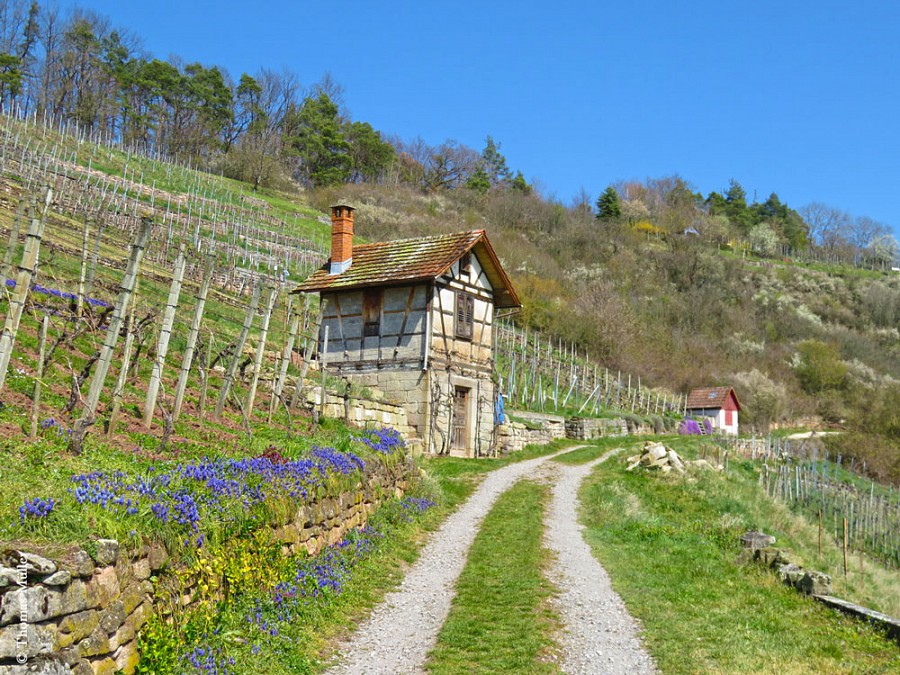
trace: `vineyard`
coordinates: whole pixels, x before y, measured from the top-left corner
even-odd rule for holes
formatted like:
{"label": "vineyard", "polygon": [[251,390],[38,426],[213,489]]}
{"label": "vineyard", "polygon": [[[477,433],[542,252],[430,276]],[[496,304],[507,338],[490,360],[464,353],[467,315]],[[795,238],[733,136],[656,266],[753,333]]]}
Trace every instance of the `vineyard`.
{"label": "vineyard", "polygon": [[[33,367],[38,382],[51,372],[72,382],[64,394],[58,386],[43,403],[50,408],[58,398],[63,413],[39,414],[40,385],[24,384],[22,393],[33,398],[32,437],[42,417],[69,425],[73,447],[80,447],[87,429],[96,422],[101,393],[110,386],[107,434],[113,435],[128,386],[146,396],[141,416],[144,429],[151,430],[155,417],[161,417],[165,440],[180,416],[189,382],[199,391],[195,412],[202,419],[207,413],[208,391],[216,392],[214,415],[218,419],[228,406],[239,410],[246,426],[253,414],[260,379],[268,384],[267,418],[288,405],[285,389],[288,380],[304,373],[315,350],[316,306],[295,304],[289,287],[319,267],[329,253],[330,235],[325,216],[275,195],[248,192],[243,184],[201,171],[134,146],[126,147],[102,134],[50,119],[22,118],[13,115],[0,118],[0,223],[8,236],[2,269],[12,310],[0,345],[1,387],[20,321],[25,318],[38,356]],[[513,407],[578,415],[626,414],[652,417],[658,427],[683,412],[685,397],[645,386],[630,374],[614,373],[552,337],[520,330],[510,319],[498,323],[496,346],[498,370],[505,394]],[[59,345],[81,346],[65,364],[53,362]],[[178,378],[165,377],[169,347],[182,356],[173,367]],[[121,366],[115,383],[105,381],[114,357]],[[234,388],[240,383],[247,389],[240,400]]]}
{"label": "vineyard", "polygon": [[760,483],[766,494],[785,503],[819,525],[820,535],[830,537],[845,550],[845,570],[847,565],[847,551],[851,550],[866,554],[890,567],[900,567],[900,492],[861,478],[855,471],[865,469],[852,464],[848,467],[842,456],[831,457],[816,443],[771,437],[762,439],[736,439],[720,441],[729,451],[740,456],[763,462]]}
{"label": "vineyard", "polygon": [[[101,393],[110,383],[107,434],[113,436],[126,388],[145,400],[141,423],[149,432],[155,416],[163,418],[163,446],[181,412],[189,379],[199,392],[196,413],[203,418],[211,380],[218,379],[215,415],[220,418],[227,402],[239,410],[246,426],[253,411],[260,377],[270,382],[269,419],[283,391],[295,345],[303,353],[314,344],[314,309],[288,295],[290,281],[301,279],[321,264],[328,241],[327,230],[314,211],[302,209],[279,197],[245,194],[240,184],[124,148],[74,127],[54,128],[50,121],[4,117],[0,131],[0,222],[7,234],[2,269],[10,307],[0,344],[0,389],[5,383],[10,356],[18,348],[21,363],[34,366],[32,373],[14,372],[10,385],[33,400],[30,429],[66,428],[73,449],[80,448],[87,428],[95,423]],[[169,345],[181,352],[175,378],[164,376]],[[286,347],[267,357],[266,348],[280,327],[277,343]],[[241,374],[249,381],[240,400],[233,386]],[[120,367],[115,383],[106,382],[114,357]],[[29,346],[38,358],[27,358],[20,350]],[[45,407],[52,412],[40,413],[42,387]],[[250,336],[254,323],[259,323],[255,339]]]}

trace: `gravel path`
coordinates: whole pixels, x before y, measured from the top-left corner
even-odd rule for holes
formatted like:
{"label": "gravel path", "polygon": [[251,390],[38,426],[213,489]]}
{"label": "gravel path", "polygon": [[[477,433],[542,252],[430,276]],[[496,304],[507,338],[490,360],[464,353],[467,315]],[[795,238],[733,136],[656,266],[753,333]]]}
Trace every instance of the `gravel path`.
{"label": "gravel path", "polygon": [[409,569],[400,587],[387,595],[369,618],[362,622],[348,643],[341,646],[341,663],[326,672],[335,675],[341,673],[364,674],[406,675],[424,672],[423,665],[448,614],[455,591],[455,584],[465,564],[468,551],[484,517],[499,496],[521,478],[532,473],[550,457],[546,456],[513,464],[491,472],[464,505],[447,519],[441,528],[433,534],[416,563]]}
{"label": "gravel path", "polygon": [[466,562],[467,554],[483,519],[499,496],[522,477],[536,477],[554,483],[553,500],[545,521],[545,545],[557,553],[550,578],[561,592],[555,604],[566,628],[561,638],[563,669],[565,673],[627,673],[631,675],[656,672],[653,662],[640,644],[639,629],[610,585],[607,574],[591,554],[577,523],[577,491],[581,481],[596,464],[606,460],[613,451],[586,465],[570,467],[551,463],[542,467],[551,456],[520,462],[491,472],[462,507],[448,518],[439,530],[435,532],[397,590],[390,593],[340,648],[340,662],[326,672],[331,674],[416,675],[424,673],[424,663],[449,612],[457,580]]}
{"label": "gravel path", "polygon": [[562,651],[562,670],[571,675],[606,673],[625,673],[632,675],[657,672],[653,660],[643,647],[639,637],[640,628],[627,611],[621,599],[611,586],[607,573],[593,556],[582,534],[583,528],[577,521],[577,492],[582,481],[597,464],[605,461],[617,451],[613,450],[586,465],[571,466],[554,463],[548,470],[554,484],[552,501],[546,517],[544,544],[556,554],[550,577],[560,594],[554,598],[554,604],[563,622],[564,630],[559,640]]}

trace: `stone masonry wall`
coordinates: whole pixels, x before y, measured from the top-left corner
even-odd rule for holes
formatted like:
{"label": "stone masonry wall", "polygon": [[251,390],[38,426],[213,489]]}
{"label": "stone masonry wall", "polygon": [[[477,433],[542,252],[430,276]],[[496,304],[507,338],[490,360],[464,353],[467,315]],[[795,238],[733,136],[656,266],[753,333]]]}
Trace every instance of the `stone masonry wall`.
{"label": "stone masonry wall", "polygon": [[[342,377],[357,386],[370,389],[370,396],[366,398],[350,399],[351,408],[356,407],[362,409],[362,419],[367,420],[372,411],[393,416],[395,424],[390,424],[399,431],[407,439],[411,436],[424,437],[428,411],[428,393],[426,373],[418,369],[407,370],[370,370],[355,372],[347,370],[341,373]],[[331,411],[338,414],[343,417],[344,413],[336,408]],[[351,422],[358,414],[351,412]],[[410,435],[404,433],[403,428],[409,429]],[[329,396],[326,403],[330,404],[333,397]],[[318,389],[313,397],[318,401]],[[339,397],[340,405],[344,406],[343,399]],[[330,413],[326,410],[326,417],[332,417]]]}
{"label": "stone masonry wall", "polygon": [[[347,397],[328,393],[326,398],[324,414],[326,418],[344,419],[348,424],[362,429],[371,428],[391,427],[407,440],[416,437],[416,429],[410,424],[408,413],[403,406],[383,400],[380,391],[375,390],[371,397],[351,396]],[[307,392],[306,406],[308,410],[319,409],[321,401],[321,387],[314,387]]]}
{"label": "stone masonry wall", "polygon": [[[180,581],[162,544],[149,544],[136,551],[125,551],[115,540],[99,540],[92,554],[79,548],[52,559],[20,549],[10,549],[0,554],[0,675],[23,675],[30,673],[93,675],[119,673],[133,674],[139,658],[136,635],[155,610],[154,584],[150,580],[152,575],[160,576],[160,589],[178,585],[176,596],[184,607],[194,602],[198,579],[189,577]],[[314,555],[326,546],[340,541],[349,529],[363,525],[385,497],[401,496],[408,487],[405,471],[393,474],[382,468],[367,473],[365,482],[353,490],[300,506],[291,522],[271,529],[285,556],[304,553]]]}
{"label": "stone masonry wall", "polygon": [[527,423],[508,421],[504,424],[498,426],[496,432],[496,445],[498,454],[504,455],[524,449],[527,445],[536,444],[546,444],[558,439],[566,437],[566,425],[564,416],[516,411],[511,414],[518,418],[525,419]]}
{"label": "stone masonry wall", "polygon": [[629,433],[626,420],[619,418],[612,419],[604,418],[591,418],[573,417],[566,420],[566,437],[581,440],[589,440],[598,438],[624,436]]}

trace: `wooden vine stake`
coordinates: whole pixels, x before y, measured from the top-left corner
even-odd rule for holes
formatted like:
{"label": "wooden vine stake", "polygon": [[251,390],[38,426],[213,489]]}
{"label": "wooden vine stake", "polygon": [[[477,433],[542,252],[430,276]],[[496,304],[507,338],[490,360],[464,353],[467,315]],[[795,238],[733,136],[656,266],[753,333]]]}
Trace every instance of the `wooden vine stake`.
{"label": "wooden vine stake", "polygon": [[[295,310],[292,314],[290,331],[281,356],[280,366],[276,381],[274,386],[272,400],[268,414],[267,423],[271,423],[276,401],[281,398],[285,383],[293,349],[300,326],[300,315]],[[306,296],[306,302],[308,308],[308,296]]]}
{"label": "wooden vine stake", "polygon": [[32,284],[37,263],[48,209],[52,199],[52,189],[48,186],[45,194],[44,207],[41,214],[38,218],[32,205],[31,212],[31,223],[26,237],[24,253],[16,277],[16,286],[9,303],[9,309],[3,329],[0,335],[0,392],[3,389],[11,356],[28,293]]}
{"label": "wooden vine stake", "polygon": [[[133,297],[131,308],[123,354],[116,385],[112,395],[110,416],[107,428],[107,438],[114,436],[123,397],[132,355],[136,323],[136,301]],[[135,288],[135,295],[138,289]]]}
{"label": "wooden vine stake", "polygon": [[848,522],[846,517],[842,518],[843,524],[843,544],[842,548],[843,552],[843,572],[845,577],[847,577],[848,571]]}
{"label": "wooden vine stake", "polygon": [[226,372],[224,381],[218,397],[214,415],[216,419],[219,419],[224,411],[224,407],[232,386],[235,374],[243,354],[243,351],[252,322],[257,309],[260,297],[260,285],[255,283],[250,304],[247,311],[238,339],[232,359]]}
{"label": "wooden vine stake", "polygon": [[315,421],[320,424],[324,421],[326,402],[327,397],[326,392],[327,355],[328,351],[329,333],[329,327],[327,324],[324,328],[323,344],[323,348],[320,354],[321,384],[320,405],[320,409],[318,417]]}
{"label": "wooden vine stake", "polygon": [[822,545],[823,523],[822,524],[823,517],[822,510],[821,507],[818,511],[818,544],[817,549],[818,553],[818,557],[821,558],[822,552]]}
{"label": "wooden vine stake", "polygon": [[206,403],[209,380],[210,365],[212,357],[213,331],[209,329],[209,336],[206,345],[205,361],[203,363],[203,367],[198,367],[198,371],[201,381],[200,391],[198,403],[198,416],[200,420],[204,420],[206,412]]}
{"label": "wooden vine stake", "polygon": [[44,374],[44,363],[49,322],[49,316],[45,314],[42,320],[39,338],[39,354],[33,394],[33,404],[31,417],[30,438],[34,440],[37,436],[38,420],[39,416],[42,381]]}
{"label": "wooden vine stake", "polygon": [[82,416],[74,425],[70,447],[75,454],[79,454],[85,431],[94,421],[99,400],[112,359],[126,312],[134,290],[140,265],[153,224],[152,219],[148,217],[143,217],[133,242],[125,273],[120,284],[120,288],[115,307],[105,337]]}
{"label": "wooden vine stake", "polygon": [[25,209],[27,205],[27,200],[23,198],[19,201],[16,212],[16,215],[11,227],[9,237],[7,248],[4,254],[2,270],[0,273],[0,282],[4,282],[10,278],[12,261],[18,242],[18,237],[21,226],[21,223],[25,216]]}
{"label": "wooden vine stake", "polygon": [[264,356],[266,340],[270,322],[278,292],[277,286],[273,286],[268,289],[267,299],[261,325],[259,341],[255,355],[251,380],[244,409],[248,422],[252,415],[262,363]]}
{"label": "wooden vine stake", "polygon": [[203,276],[196,299],[196,303],[185,351],[183,356],[179,378],[176,388],[172,417],[173,423],[179,418],[181,409],[198,338],[207,297],[214,271],[214,260],[212,256],[208,256],[205,266]]}
{"label": "wooden vine stake", "polygon": [[76,319],[81,319],[85,300],[85,286],[87,270],[89,240],[90,232],[90,221],[85,219],[83,231],[81,255],[81,261],[78,287],[76,303]]}
{"label": "wooden vine stake", "polygon": [[157,400],[170,339],[179,300],[186,264],[183,245],[179,250],[175,263],[175,267],[157,344],[157,356],[153,366],[146,396],[144,411],[143,426],[148,429],[151,427]]}

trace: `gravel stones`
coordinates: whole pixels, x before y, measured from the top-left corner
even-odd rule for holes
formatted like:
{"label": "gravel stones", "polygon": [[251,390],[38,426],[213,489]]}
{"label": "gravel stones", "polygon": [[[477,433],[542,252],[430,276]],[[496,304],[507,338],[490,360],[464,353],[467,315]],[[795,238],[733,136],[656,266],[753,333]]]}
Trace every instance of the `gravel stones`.
{"label": "gravel stones", "polygon": [[607,575],[591,554],[576,519],[578,485],[594,465],[612,454],[608,454],[586,466],[543,468],[548,457],[524,461],[491,472],[465,504],[433,535],[416,563],[411,567],[399,588],[386,596],[384,601],[359,627],[342,650],[341,663],[328,670],[329,674],[364,673],[368,675],[424,673],[424,665],[450,609],[456,582],[466,562],[466,556],[484,517],[499,496],[522,477],[560,477],[554,489],[554,499],[545,521],[546,545],[557,551],[557,560],[551,578],[560,590],[560,613],[564,621],[564,634],[558,638],[562,641],[565,673],[628,673],[632,675],[656,672],[655,665],[640,643],[639,629],[610,585]]}
{"label": "gravel stones", "polygon": [[[576,466],[554,465],[550,478],[553,482],[553,497],[548,511],[544,537],[545,545],[555,553],[550,578],[559,591],[553,602],[562,619],[564,630],[559,639],[562,649],[562,671],[571,674],[622,673],[633,675],[657,672],[654,662],[641,643],[639,626],[628,612],[621,599],[611,586],[609,576],[592,554],[582,535],[583,527],[576,521],[579,504],[577,495],[580,484],[596,465],[605,461],[618,450],[612,450],[591,463]],[[667,455],[661,454],[656,459],[661,459]]]}

